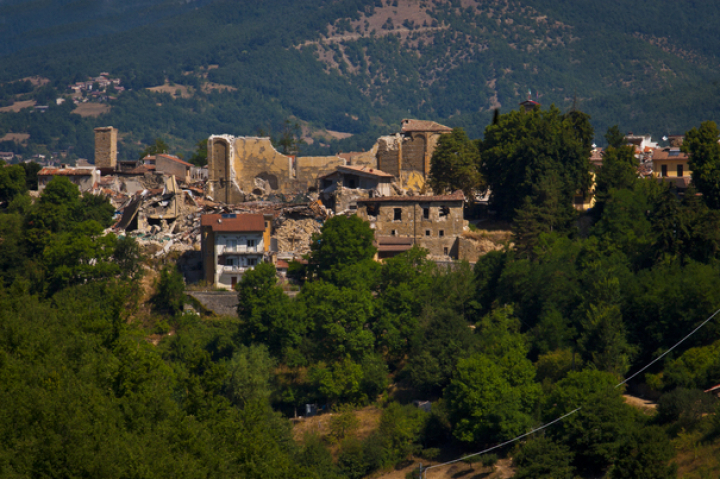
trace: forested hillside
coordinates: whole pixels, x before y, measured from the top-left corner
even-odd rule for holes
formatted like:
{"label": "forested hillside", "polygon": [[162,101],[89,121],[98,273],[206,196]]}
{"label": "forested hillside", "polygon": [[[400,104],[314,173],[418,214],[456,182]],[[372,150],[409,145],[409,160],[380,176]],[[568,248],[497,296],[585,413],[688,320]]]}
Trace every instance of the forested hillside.
{"label": "forested hillside", "polygon": [[[567,2],[443,0],[238,1],[68,2],[58,0],[41,3],[7,2],[0,6],[3,38],[0,101],[3,108],[23,100],[51,106],[42,119],[30,109],[0,112],[0,139],[8,133],[30,133],[21,143],[11,136],[0,142],[0,150],[31,152],[72,148],[77,156],[92,158],[92,127],[111,124],[121,129],[121,156],[132,157],[156,137],[163,137],[175,150],[189,155],[196,141],[213,133],[248,135],[279,131],[285,119],[294,118],[315,141],[305,146],[306,152],[325,153],[370,147],[376,135],[395,131],[402,117],[433,118],[451,126],[463,126],[471,136],[479,137],[494,109],[511,110],[531,92],[534,100],[566,110],[574,105],[589,114],[598,132],[617,122],[622,129],[661,135],[682,132],[703,120],[716,119],[719,37],[715,29],[720,7],[710,2],[687,4],[668,2]],[[119,78],[128,90],[109,100],[110,111],[97,117],[72,114],[72,105],[56,106],[53,99],[68,94],[67,85],[106,71]],[[49,79],[49,84],[20,94],[10,82],[36,75]],[[145,90],[166,83],[169,94]],[[181,96],[171,93],[181,86],[188,93]]]}

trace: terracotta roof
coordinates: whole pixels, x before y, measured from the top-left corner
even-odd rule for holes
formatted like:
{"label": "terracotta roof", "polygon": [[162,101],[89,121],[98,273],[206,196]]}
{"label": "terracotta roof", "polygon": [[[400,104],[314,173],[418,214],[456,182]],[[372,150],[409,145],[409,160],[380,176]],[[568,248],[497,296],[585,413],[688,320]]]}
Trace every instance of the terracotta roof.
{"label": "terracotta roof", "polygon": [[374,244],[379,252],[402,252],[410,250],[413,246],[413,238],[392,236],[378,236]]}
{"label": "terracotta roof", "polygon": [[142,175],[148,172],[154,171],[156,166],[152,165],[141,165],[132,169],[120,172],[121,174],[130,175]]}
{"label": "terracotta roof", "polygon": [[190,167],[194,166],[193,165],[187,162],[186,162],[178,157],[172,155],[162,154],[158,154],[160,155],[156,155],[156,163],[158,158],[162,157],[184,165]]}
{"label": "terracotta roof", "polygon": [[524,101],[518,104],[522,105],[540,105],[540,103],[529,99]]}
{"label": "terracotta roof", "polygon": [[68,168],[64,169],[56,168],[43,168],[38,172],[38,176],[91,176],[95,170],[94,168]]}
{"label": "terracotta roof", "polygon": [[289,268],[289,265],[287,261],[280,259],[279,258],[276,262],[276,268],[280,268],[287,269]]}
{"label": "terracotta roof", "polygon": [[366,203],[389,202],[427,202],[450,201],[464,201],[465,199],[464,195],[461,190],[449,195],[425,196],[393,196],[357,199],[357,203]]}
{"label": "terracotta roof", "polygon": [[688,158],[687,153],[680,151],[678,147],[667,147],[661,149],[659,148],[654,150],[652,157],[652,161],[665,160],[687,160]]}
{"label": "terracotta roof", "polygon": [[376,236],[376,244],[389,245],[413,245],[413,238],[408,237],[390,236]]}
{"label": "terracotta roof", "polygon": [[265,230],[265,220],[262,214],[206,214],[201,216],[201,226],[209,227],[216,232],[261,232]]}
{"label": "terracotta roof", "polygon": [[720,389],[720,384],[717,385],[712,387],[704,391],[705,392],[712,392]]}
{"label": "terracotta roof", "polygon": [[604,151],[602,148],[595,148],[591,153],[591,155],[589,159],[590,163],[596,166],[602,166]]}
{"label": "terracotta roof", "polygon": [[402,125],[401,132],[405,133],[408,132],[451,132],[452,128],[439,124],[433,121],[409,119],[403,119],[401,123]]}

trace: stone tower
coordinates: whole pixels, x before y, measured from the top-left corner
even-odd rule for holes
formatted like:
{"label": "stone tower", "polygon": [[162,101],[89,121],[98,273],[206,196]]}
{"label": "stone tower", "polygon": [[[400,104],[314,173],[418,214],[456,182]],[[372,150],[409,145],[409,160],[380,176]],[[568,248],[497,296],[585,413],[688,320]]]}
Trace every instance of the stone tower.
{"label": "stone tower", "polygon": [[95,137],[95,167],[102,170],[113,171],[117,169],[117,136],[118,130],[110,126],[111,127],[100,127],[94,129]]}

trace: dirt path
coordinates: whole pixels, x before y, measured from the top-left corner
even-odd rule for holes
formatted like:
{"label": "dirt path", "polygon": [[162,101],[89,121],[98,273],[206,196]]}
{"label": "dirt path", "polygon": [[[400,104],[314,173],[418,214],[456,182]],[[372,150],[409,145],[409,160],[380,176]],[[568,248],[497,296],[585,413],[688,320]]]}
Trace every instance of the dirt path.
{"label": "dirt path", "polygon": [[[484,467],[481,462],[470,464],[462,462],[439,468],[427,471],[427,479],[511,479],[514,475],[514,471],[511,459],[501,459],[492,467]],[[428,461],[418,459],[413,460],[411,464],[403,468],[377,475],[370,476],[370,479],[405,479],[406,475],[413,470],[417,471],[419,462],[428,465]]]}

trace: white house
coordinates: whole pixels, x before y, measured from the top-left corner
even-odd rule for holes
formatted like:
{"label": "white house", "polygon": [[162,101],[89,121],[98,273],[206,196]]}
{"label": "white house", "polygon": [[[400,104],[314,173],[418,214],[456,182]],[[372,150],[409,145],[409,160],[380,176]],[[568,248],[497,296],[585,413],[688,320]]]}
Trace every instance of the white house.
{"label": "white house", "polygon": [[266,251],[266,231],[269,236],[270,221],[265,219],[262,214],[206,214],[201,217],[201,243],[205,277],[206,281],[211,282],[215,287],[231,289],[238,283],[244,272],[262,262]]}

